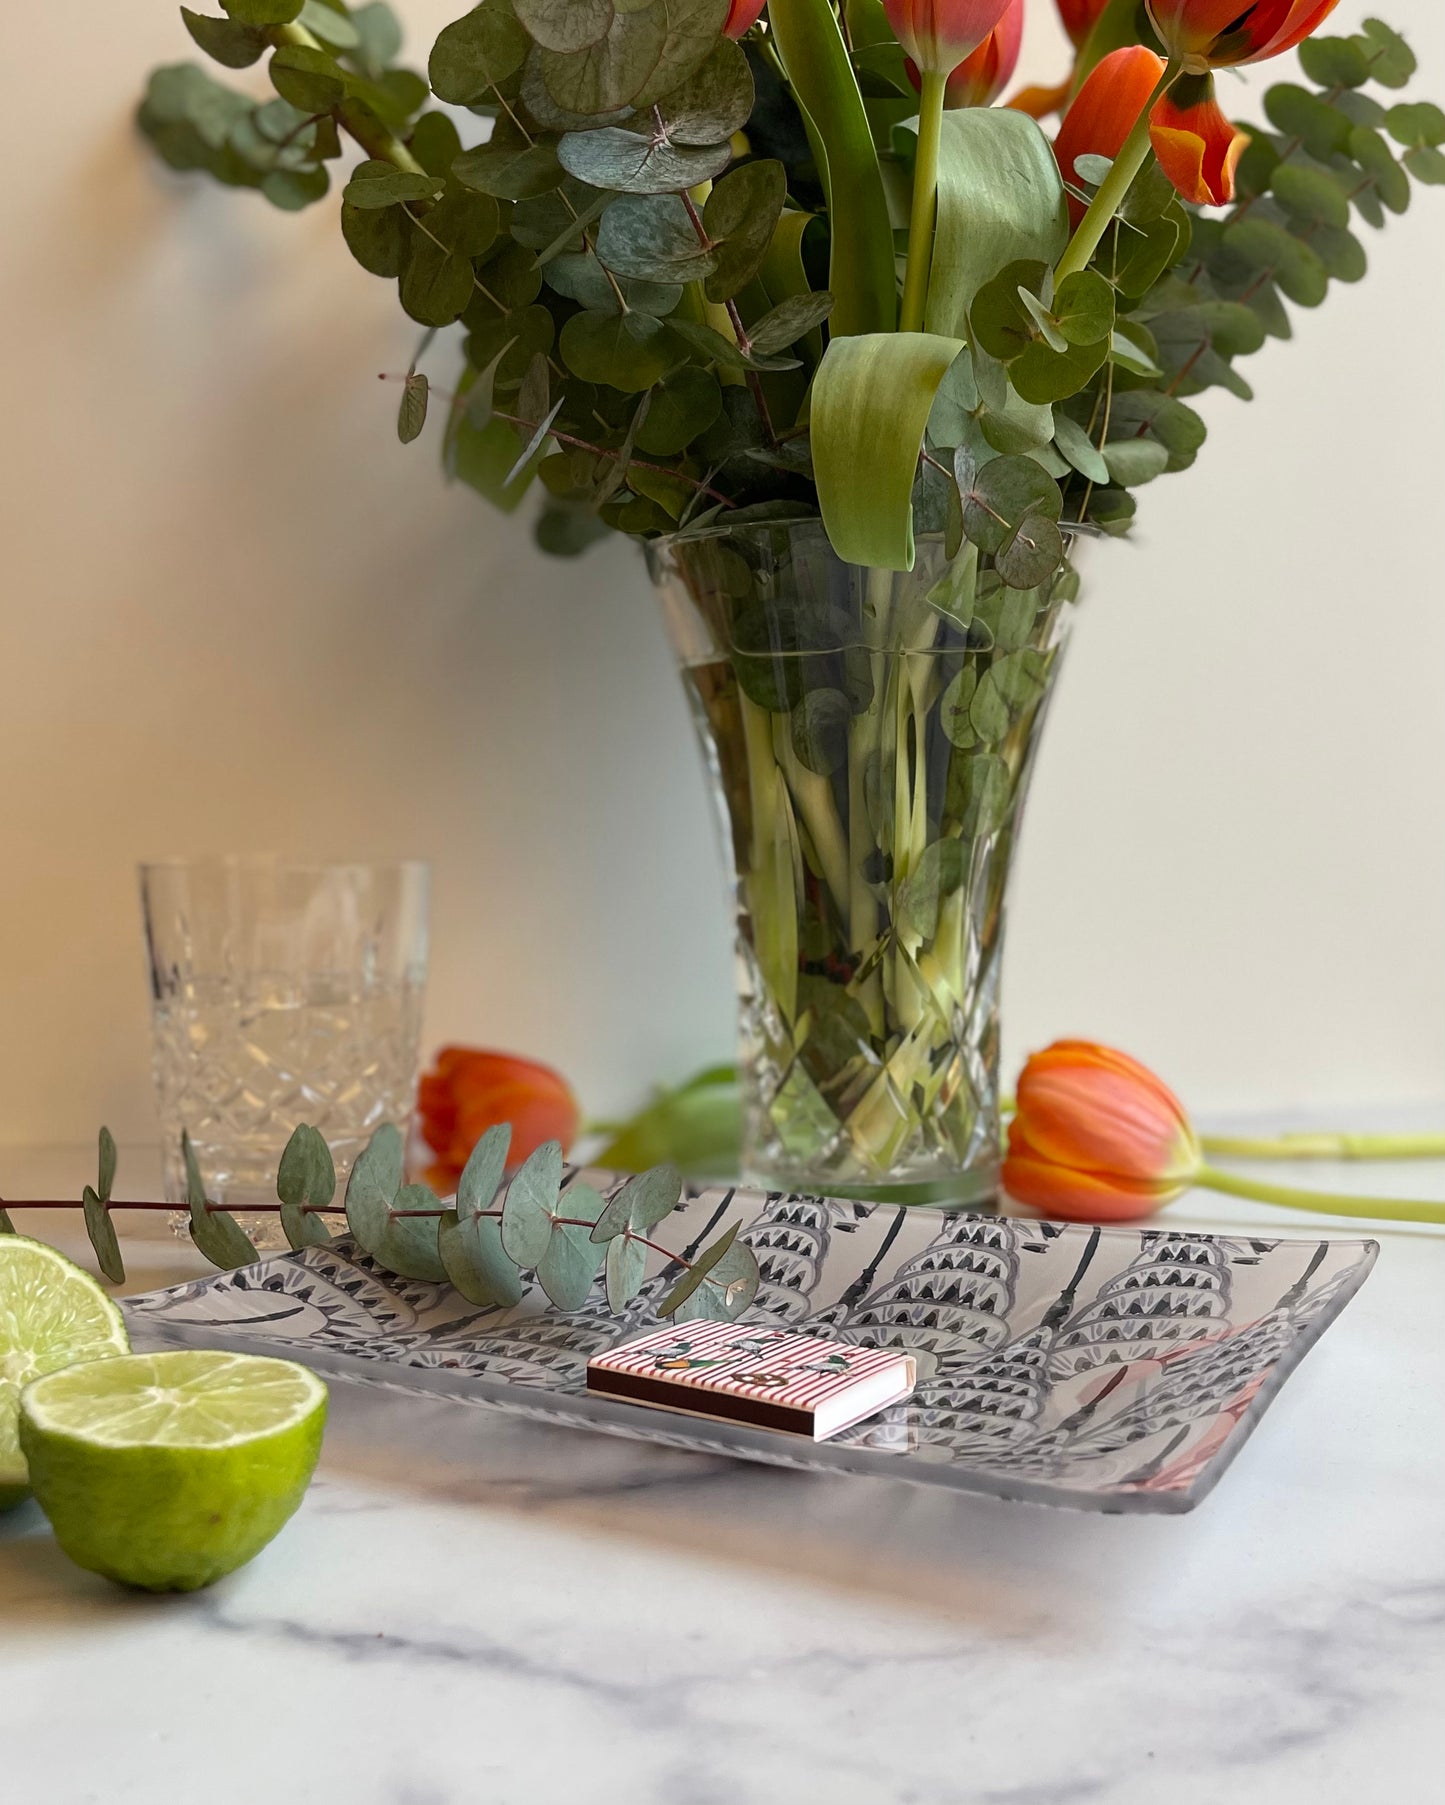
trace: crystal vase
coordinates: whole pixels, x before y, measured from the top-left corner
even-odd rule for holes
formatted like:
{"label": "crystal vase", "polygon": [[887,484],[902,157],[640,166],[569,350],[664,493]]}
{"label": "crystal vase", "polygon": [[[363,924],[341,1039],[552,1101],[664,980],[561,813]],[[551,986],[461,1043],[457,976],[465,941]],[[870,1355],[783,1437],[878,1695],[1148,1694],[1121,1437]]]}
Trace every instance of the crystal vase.
{"label": "crystal vase", "polygon": [[697,727],[734,882],[745,1176],[770,1188],[910,1201],[983,1202],[995,1194],[999,1159],[999,974],[1010,855],[1077,582],[1070,566],[1037,589],[1010,588],[971,545],[950,559],[940,535],[921,537],[911,573],[870,570],[839,561],[817,519],[714,526],[652,542],[647,551]]}

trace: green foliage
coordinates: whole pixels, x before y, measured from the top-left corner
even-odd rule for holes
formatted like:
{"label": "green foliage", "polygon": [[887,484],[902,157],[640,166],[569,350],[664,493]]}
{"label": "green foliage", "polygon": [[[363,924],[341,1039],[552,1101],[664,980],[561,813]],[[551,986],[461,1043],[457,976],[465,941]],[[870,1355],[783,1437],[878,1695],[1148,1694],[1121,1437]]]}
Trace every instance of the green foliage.
{"label": "green foliage", "polygon": [[[1305,39],[1296,73],[1267,90],[1228,210],[1184,206],[1151,159],[1135,178],[1087,269],[1054,278],[1069,235],[1065,190],[1047,139],[1033,119],[1005,108],[951,110],[943,118],[924,333],[909,343],[894,332],[917,145],[916,99],[879,0],[773,0],[745,46],[721,37],[728,0],[483,0],[439,31],[422,77],[404,65],[397,16],[380,0],[353,8],[326,0],[227,0],[221,15],[181,9],[189,39],[222,72],[264,62],[275,94],[259,101],[191,62],[154,71],[138,119],[162,160],[294,211],[325,196],[344,132],[366,153],[341,190],[341,236],[362,269],[396,285],[402,311],[429,330],[460,322],[464,362],[440,435],[445,471],[505,510],[543,490],[539,543],[570,556],[614,529],[645,537],[763,507],[823,515],[840,553],[893,569],[911,560],[916,527],[942,531],[953,551],[973,544],[1002,588],[1026,594],[1059,562],[1071,527],[1127,532],[1139,487],[1193,463],[1205,431],[1190,401],[1216,387],[1249,399],[1242,362],[1368,268],[1362,233],[1407,210],[1415,185],[1445,185],[1445,111],[1406,94],[1416,59],[1401,35],[1374,18],[1353,34]],[[801,767],[828,782],[837,770],[839,704],[821,698],[788,732]],[[1082,53],[1080,74],[1117,46],[1152,39],[1140,0],[1109,0]],[[415,441],[445,389],[412,366],[397,401],[397,436]],[[1085,201],[1113,167],[1097,156],[1080,163],[1076,196]],[[965,716],[997,717],[996,699],[981,687]]]}

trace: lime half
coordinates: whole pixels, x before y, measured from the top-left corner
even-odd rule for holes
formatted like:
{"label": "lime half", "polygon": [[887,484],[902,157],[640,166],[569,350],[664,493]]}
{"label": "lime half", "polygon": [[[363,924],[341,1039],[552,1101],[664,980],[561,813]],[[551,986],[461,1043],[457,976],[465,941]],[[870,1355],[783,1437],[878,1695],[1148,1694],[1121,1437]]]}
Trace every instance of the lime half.
{"label": "lime half", "polygon": [[27,1471],[17,1440],[18,1399],[22,1390],[32,1379],[76,1363],[128,1352],[129,1342],[119,1307],[92,1277],[49,1246],[27,1237],[0,1235],[0,1511],[16,1505],[27,1495]]}
{"label": "lime half", "polygon": [[125,1584],[158,1591],[198,1589],[243,1565],[271,1540],[300,1504],[319,1457],[327,1400],[325,1385],[304,1367],[283,1360],[211,1351],[178,1351],[122,1357],[54,1372],[30,1384],[21,1399],[19,1432],[33,1487],[63,1549],[77,1564]]}

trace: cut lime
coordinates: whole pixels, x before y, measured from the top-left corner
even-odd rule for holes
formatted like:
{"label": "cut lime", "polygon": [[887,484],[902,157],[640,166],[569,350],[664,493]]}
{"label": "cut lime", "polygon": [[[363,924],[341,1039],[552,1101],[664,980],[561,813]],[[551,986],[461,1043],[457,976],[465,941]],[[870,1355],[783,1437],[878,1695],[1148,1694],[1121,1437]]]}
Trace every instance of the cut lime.
{"label": "cut lime", "polygon": [[157,1591],[198,1589],[244,1565],[270,1541],[299,1506],[317,1463],[326,1413],[326,1386],[305,1368],[277,1359],[206,1351],[179,1351],[123,1357],[51,1373],[30,1385],[21,1398],[19,1434],[35,1493],[64,1551],[78,1564],[122,1583]]}
{"label": "cut lime", "polygon": [[25,1237],[0,1235],[0,1512],[17,1504],[28,1494],[26,1465],[16,1438],[19,1394],[31,1380],[74,1363],[128,1352],[129,1342],[119,1308],[92,1277],[49,1246]]}

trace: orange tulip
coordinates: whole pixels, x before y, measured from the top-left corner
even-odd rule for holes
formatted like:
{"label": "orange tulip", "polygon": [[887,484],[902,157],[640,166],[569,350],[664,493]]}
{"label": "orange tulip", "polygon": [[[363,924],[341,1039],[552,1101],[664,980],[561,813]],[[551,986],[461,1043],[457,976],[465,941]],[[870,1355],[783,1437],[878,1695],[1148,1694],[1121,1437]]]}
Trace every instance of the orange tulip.
{"label": "orange tulip", "polygon": [[[1064,117],[1053,149],[1066,183],[1079,183],[1074,161],[1081,155],[1095,155],[1110,159],[1117,157],[1159,84],[1166,67],[1162,59],[1146,47],[1138,45],[1121,48],[1102,60],[1089,75]],[[1072,223],[1077,228],[1086,208],[1072,195],[1068,196]]]}
{"label": "orange tulip", "polygon": [[475,1144],[488,1128],[507,1121],[513,1128],[509,1159],[515,1165],[548,1140],[559,1140],[565,1150],[579,1134],[580,1106],[564,1078],[552,1068],[513,1055],[450,1045],[438,1052],[433,1069],[422,1076],[417,1095],[421,1132],[438,1159],[427,1175],[429,1181],[443,1190],[452,1190]]}
{"label": "orange tulip", "polygon": [[1057,0],[1062,22],[1071,40],[1076,47],[1082,48],[1094,26],[1110,0]]}
{"label": "orange tulip", "polygon": [[1185,0],[1145,0],[1150,19],[1169,56],[1183,60],[1187,73],[1202,74],[1205,70],[1261,61],[1281,54],[1307,38],[1335,8],[1337,0]]}
{"label": "orange tulip", "polygon": [[723,35],[733,39],[741,39],[760,17],[766,4],[766,0],[731,0],[729,12],[723,27]]}
{"label": "orange tulip", "polygon": [[919,71],[948,75],[981,46],[1001,20],[1011,0],[883,0],[884,9],[895,35]]}
{"label": "orange tulip", "polygon": [[[945,107],[953,109],[991,105],[1013,75],[1019,59],[1024,25],[1024,0],[1008,0],[1008,9],[988,37],[948,75],[945,86]],[[906,61],[907,73],[915,88],[921,88],[921,75],[917,64],[910,57]]]}
{"label": "orange tulip", "polygon": [[1227,119],[1217,102],[1213,75],[1183,75],[1156,104],[1151,116],[1151,142],[1161,168],[1183,198],[1198,205],[1225,205],[1234,198],[1236,168],[1250,137]]}
{"label": "orange tulip", "polygon": [[1003,1170],[1004,1187],[1017,1201],[1064,1220],[1127,1221],[1148,1216],[1193,1186],[1203,1166],[1200,1145],[1179,1099],[1143,1065],[1124,1054],[1089,1042],[1064,1040],[1029,1059],[1020,1077]]}

